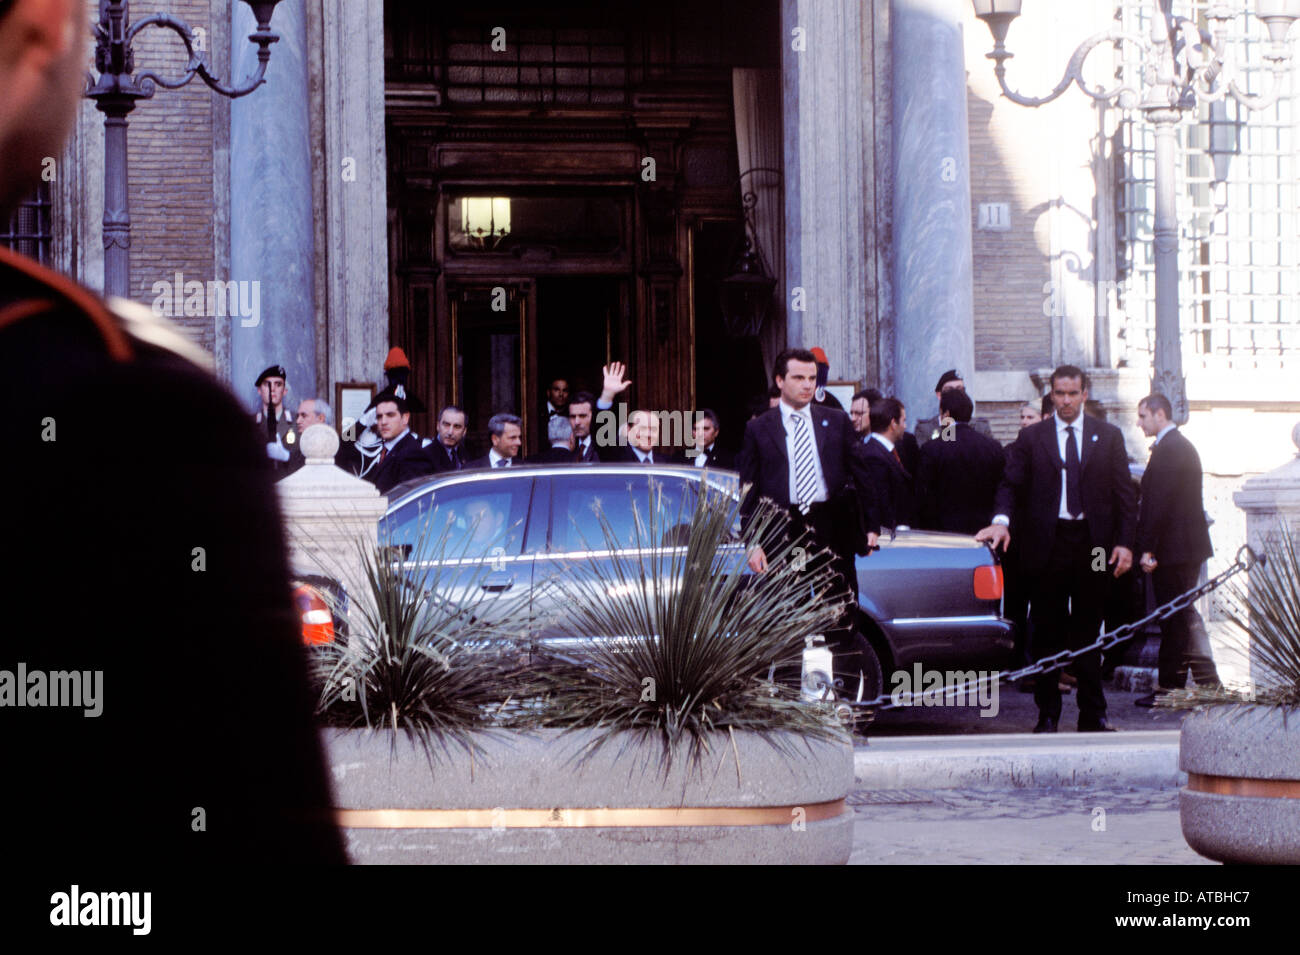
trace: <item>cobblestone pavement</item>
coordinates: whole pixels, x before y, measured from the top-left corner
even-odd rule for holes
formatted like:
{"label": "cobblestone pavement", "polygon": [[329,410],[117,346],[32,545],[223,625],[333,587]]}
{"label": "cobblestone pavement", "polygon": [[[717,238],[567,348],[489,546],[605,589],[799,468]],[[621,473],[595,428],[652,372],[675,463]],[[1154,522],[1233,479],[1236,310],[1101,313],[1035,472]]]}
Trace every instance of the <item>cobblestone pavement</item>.
{"label": "cobblestone pavement", "polygon": [[1190,849],[1181,835],[1177,789],[1083,788],[1069,789],[855,791],[848,799],[856,814],[852,864],[1213,864]]}

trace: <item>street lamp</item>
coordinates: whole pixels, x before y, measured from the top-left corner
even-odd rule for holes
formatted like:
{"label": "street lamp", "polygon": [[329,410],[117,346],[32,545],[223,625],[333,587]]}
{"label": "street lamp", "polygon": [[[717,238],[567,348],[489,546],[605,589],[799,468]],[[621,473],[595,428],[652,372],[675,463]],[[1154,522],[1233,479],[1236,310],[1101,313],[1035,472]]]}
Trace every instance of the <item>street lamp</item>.
{"label": "street lamp", "polygon": [[[1285,37],[1300,13],[1300,0],[1256,0],[1254,15],[1266,25],[1271,43],[1264,57],[1273,78],[1268,92],[1257,96],[1246,93],[1232,77],[1232,65],[1226,57],[1228,25],[1237,13],[1226,3],[1214,3],[1204,12],[1213,32],[1202,31],[1192,20],[1172,14],[1172,0],[1152,0],[1151,29],[1146,37],[1121,31],[1103,31],[1085,40],[1072,54],[1063,77],[1051,93],[1041,98],[1022,96],[1007,87],[1005,62],[1013,56],[1004,45],[1011,22],[1020,14],[1022,0],[973,0],[976,16],[986,22],[993,36],[995,73],[1004,96],[1021,105],[1036,107],[1055,100],[1073,83],[1098,102],[1117,102],[1122,109],[1140,108],[1155,130],[1154,209],[1156,350],[1152,390],[1170,398],[1176,423],[1186,423],[1188,411],[1182,367],[1178,294],[1178,243],[1175,200],[1176,131],[1186,112],[1201,102],[1216,102],[1230,97],[1252,110],[1274,105],[1282,94],[1291,56]],[[1117,85],[1107,88],[1091,87],[1083,77],[1083,64],[1092,51],[1106,43],[1130,43],[1141,51],[1140,86],[1117,73]]]}
{"label": "street lamp", "polygon": [[[127,118],[138,100],[152,98],[158,85],[169,90],[183,87],[198,75],[212,90],[231,99],[247,95],[263,83],[272,45],[281,38],[270,29],[270,21],[279,0],[244,0],[253,12],[258,26],[248,39],[258,46],[258,67],[240,87],[228,87],[209,71],[201,52],[196,52],[193,32],[184,21],[166,14],[155,14],[130,25],[127,0],[99,0],[99,21],[94,30],[96,41],[95,65],[100,75],[84,93],[105,116],[105,170],[103,232],[105,260],[105,295],[127,297],[129,280],[130,219],[128,206],[127,147]],[[166,79],[151,70],[132,75],[135,68],[132,40],[147,26],[161,26],[179,34],[190,57],[184,73],[175,80]]]}

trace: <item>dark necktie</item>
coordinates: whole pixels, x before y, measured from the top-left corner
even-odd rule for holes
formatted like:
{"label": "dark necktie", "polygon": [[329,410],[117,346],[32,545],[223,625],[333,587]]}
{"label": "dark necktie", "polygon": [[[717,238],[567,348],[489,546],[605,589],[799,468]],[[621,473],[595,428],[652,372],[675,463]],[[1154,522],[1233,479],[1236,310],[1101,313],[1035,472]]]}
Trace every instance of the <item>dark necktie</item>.
{"label": "dark necktie", "polygon": [[1077,517],[1082,511],[1080,479],[1080,460],[1077,446],[1074,437],[1074,426],[1066,427],[1066,454],[1065,458],[1066,478],[1066,508],[1072,519]]}
{"label": "dark necktie", "polygon": [[388,452],[388,449],[386,445],[382,445],[379,457],[379,462],[381,465],[384,461]]}
{"label": "dark necktie", "polygon": [[498,460],[495,466],[498,468],[503,468],[509,466],[509,459],[502,458]]}

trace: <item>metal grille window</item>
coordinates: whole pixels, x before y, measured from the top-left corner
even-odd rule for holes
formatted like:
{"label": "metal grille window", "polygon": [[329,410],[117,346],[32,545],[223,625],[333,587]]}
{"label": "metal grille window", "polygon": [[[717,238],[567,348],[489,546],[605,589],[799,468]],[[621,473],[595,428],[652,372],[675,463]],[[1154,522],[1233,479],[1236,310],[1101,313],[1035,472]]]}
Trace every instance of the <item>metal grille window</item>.
{"label": "metal grille window", "polygon": [[[1300,121],[1293,68],[1281,101],[1266,110],[1252,111],[1234,102],[1201,103],[1179,130],[1181,153],[1176,190],[1179,227],[1180,313],[1186,369],[1278,368],[1285,356],[1300,354]],[[1124,310],[1120,358],[1125,365],[1147,366],[1154,351],[1154,134],[1140,111],[1125,112],[1114,137],[1117,146],[1120,307]],[[1230,57],[1240,84],[1253,94],[1265,92],[1272,80],[1263,60],[1267,34],[1250,12],[1240,13],[1229,30]],[[1124,0],[1116,13],[1126,31],[1145,34],[1149,27],[1150,0]],[[1209,29],[1203,12],[1214,0],[1176,0],[1175,10]],[[1136,52],[1125,48],[1126,70],[1136,69]]]}
{"label": "metal grille window", "polygon": [[52,203],[49,183],[42,182],[34,195],[22,203],[10,219],[0,230],[0,242],[10,249],[26,256],[44,265],[50,265],[52,242]]}
{"label": "metal grille window", "polygon": [[443,29],[432,28],[422,38],[424,44],[394,40],[397,49],[389,64],[389,81],[432,83],[440,89],[447,104],[481,104],[628,105],[632,56],[629,33],[621,29],[579,29],[536,27],[513,27],[505,37],[496,38],[488,27],[450,27]]}

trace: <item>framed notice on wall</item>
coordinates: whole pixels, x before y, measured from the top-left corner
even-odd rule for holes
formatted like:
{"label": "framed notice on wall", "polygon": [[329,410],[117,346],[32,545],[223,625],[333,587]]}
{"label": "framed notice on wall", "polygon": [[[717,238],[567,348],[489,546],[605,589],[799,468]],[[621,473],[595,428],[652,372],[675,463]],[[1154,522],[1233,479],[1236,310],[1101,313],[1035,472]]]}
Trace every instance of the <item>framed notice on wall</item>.
{"label": "framed notice on wall", "polygon": [[336,426],[343,440],[355,440],[355,434],[348,434],[349,427],[358,420],[373,398],[375,393],[374,383],[356,382],[347,382],[335,384],[335,396]]}
{"label": "framed notice on wall", "polygon": [[828,381],[826,388],[827,393],[835,396],[847,414],[852,402],[853,395],[862,388],[858,381],[841,381]]}

